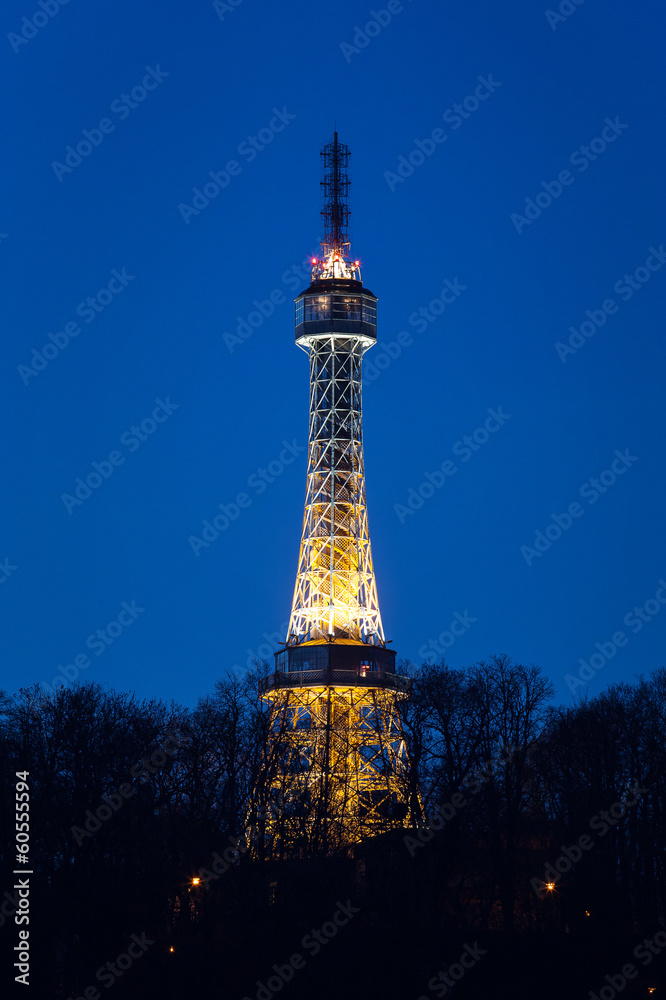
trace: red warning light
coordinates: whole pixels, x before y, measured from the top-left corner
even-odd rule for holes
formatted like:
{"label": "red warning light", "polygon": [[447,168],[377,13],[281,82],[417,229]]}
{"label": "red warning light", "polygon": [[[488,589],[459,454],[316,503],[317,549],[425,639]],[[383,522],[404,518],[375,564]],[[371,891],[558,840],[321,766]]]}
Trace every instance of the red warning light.
{"label": "red warning light", "polygon": [[312,258],[312,263],[315,264],[317,263],[317,258]]}

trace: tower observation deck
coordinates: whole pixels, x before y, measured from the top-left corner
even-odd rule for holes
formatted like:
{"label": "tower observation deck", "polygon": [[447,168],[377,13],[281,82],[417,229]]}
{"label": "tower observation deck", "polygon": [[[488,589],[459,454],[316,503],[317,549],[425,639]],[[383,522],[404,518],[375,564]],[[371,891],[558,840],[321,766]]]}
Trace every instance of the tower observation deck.
{"label": "tower observation deck", "polygon": [[295,299],[295,343],[309,355],[310,376],[308,469],[302,535],[289,628],[284,648],[275,654],[275,671],[260,682],[260,694],[272,708],[264,772],[255,796],[267,814],[264,843],[266,856],[275,857],[344,851],[368,836],[411,823],[408,763],[397,703],[408,693],[409,682],[395,673],[395,651],[387,647],[380,613],[369,537],[363,453],[361,384],[363,355],[377,340],[377,298],[361,281],[359,261],[351,259],[348,231],[349,149],[335,134],[322,150],[322,254],[312,260],[311,284]]}

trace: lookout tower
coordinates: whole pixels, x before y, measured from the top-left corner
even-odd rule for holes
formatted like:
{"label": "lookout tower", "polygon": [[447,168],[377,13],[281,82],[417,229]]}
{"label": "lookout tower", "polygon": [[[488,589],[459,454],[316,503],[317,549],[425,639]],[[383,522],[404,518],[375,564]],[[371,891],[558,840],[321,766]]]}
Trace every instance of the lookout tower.
{"label": "lookout tower", "polygon": [[289,628],[283,649],[275,654],[275,671],[260,683],[260,695],[271,707],[265,760],[253,803],[254,813],[263,817],[260,853],[267,858],[303,857],[351,852],[354,844],[387,830],[413,825],[417,794],[410,791],[408,763],[399,709],[410,683],[395,672],[396,653],[385,642],[372,560],[365,490],[361,399],[363,354],[375,345],[377,336],[377,298],[361,281],[359,260],[351,260],[349,235],[349,149],[335,134],[322,150],[322,254],[312,260],[311,284],[295,299],[295,343],[308,354],[310,368],[308,469],[302,535]]}

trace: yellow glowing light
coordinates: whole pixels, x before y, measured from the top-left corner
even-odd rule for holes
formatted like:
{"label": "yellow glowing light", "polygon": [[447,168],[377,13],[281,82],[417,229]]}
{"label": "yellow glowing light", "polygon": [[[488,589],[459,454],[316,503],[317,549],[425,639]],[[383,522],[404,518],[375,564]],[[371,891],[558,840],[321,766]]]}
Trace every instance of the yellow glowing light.
{"label": "yellow glowing light", "polygon": [[[320,794],[325,782],[329,782],[329,795],[334,822],[330,824],[330,836],[342,851],[372,835],[397,826],[410,826],[409,801],[401,767],[405,752],[396,693],[379,689],[319,685],[271,691],[273,726],[269,733],[268,760],[274,759],[278,749],[291,751],[290,760],[298,753],[308,760],[307,781],[313,797]],[[303,835],[303,817],[278,821],[269,814],[266,824],[265,836],[269,851],[278,843],[299,844]],[[384,803],[392,800],[404,807],[404,818],[390,818]],[[307,836],[318,837],[314,815],[307,818]],[[369,752],[369,742],[377,743],[372,758]],[[300,794],[302,787],[294,782],[293,794]],[[320,734],[329,731],[330,739],[321,739]],[[270,784],[274,779],[271,771],[265,778]]]}
{"label": "yellow glowing light", "polygon": [[195,885],[201,884],[200,883],[201,879],[199,878],[201,877],[194,877],[192,880],[192,884]]}
{"label": "yellow glowing light", "polygon": [[170,953],[173,953],[174,952],[174,948],[172,945],[169,949]]}
{"label": "yellow glowing light", "polygon": [[547,891],[554,891],[555,889],[555,883],[553,882],[548,882],[547,884],[546,882],[546,887]]}
{"label": "yellow glowing light", "polygon": [[585,910],[585,914],[588,918],[590,915],[590,914],[589,910]]}
{"label": "yellow glowing light", "polygon": [[648,993],[651,994],[655,993],[656,989],[655,987],[648,987]]}

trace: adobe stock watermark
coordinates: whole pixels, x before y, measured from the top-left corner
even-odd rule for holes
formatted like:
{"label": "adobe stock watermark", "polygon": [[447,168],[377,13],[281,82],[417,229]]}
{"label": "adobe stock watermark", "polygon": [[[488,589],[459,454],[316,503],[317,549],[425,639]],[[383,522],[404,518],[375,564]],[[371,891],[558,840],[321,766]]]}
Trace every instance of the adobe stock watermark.
{"label": "adobe stock watermark", "polygon": [[[193,188],[192,204],[179,203],[178,209],[185,224],[189,225],[192,216],[197,216],[230,184],[232,177],[237,177],[242,173],[243,167],[237,159],[230,159],[222,170],[208,172],[211,179],[203,184],[203,188]],[[273,116],[265,127],[261,128],[256,135],[249,135],[237,145],[237,154],[243,157],[248,165],[273,141],[277,134],[283,131],[297,116],[288,112],[285,105],[280,111],[277,107],[272,108]]]}
{"label": "adobe stock watermark", "polygon": [[[566,343],[558,341],[554,346],[561,361],[566,364],[567,357],[576,353],[605,324],[608,317],[617,313],[619,306],[615,299],[605,299],[599,309],[585,311],[586,318],[577,329],[573,325],[569,327],[570,335]],[[624,302],[628,302],[636,292],[642,289],[654,273],[660,270],[666,261],[666,255],[663,244],[657,249],[651,246],[644,264],[639,266],[631,273],[626,273],[614,283],[613,290]]]}
{"label": "adobe stock watermark", "polygon": [[87,838],[92,838],[99,829],[121,809],[125,802],[136,795],[140,785],[144,785],[149,780],[149,776],[157,772],[167,761],[168,757],[172,756],[180,749],[189,745],[191,741],[189,737],[177,734],[167,729],[162,745],[156,750],[133,765],[130,771],[131,782],[122,783],[117,791],[113,790],[107,794],[102,795],[102,802],[94,811],[87,809],[83,826],[71,826],[71,833],[79,847]]}
{"label": "adobe stock watermark", "polygon": [[[568,674],[564,677],[571,694],[575,694],[580,687],[586,687],[598,672],[615,656],[618,649],[627,645],[629,638],[623,631],[617,630],[609,640],[595,645],[597,651],[588,657],[589,662],[582,658],[578,659],[580,666],[576,676]],[[662,577],[658,582],[658,587],[653,597],[647,599],[642,606],[636,606],[623,617],[623,624],[635,634],[641,631],[646,624],[652,621],[666,603],[666,580]]]}
{"label": "adobe stock watermark", "polygon": [[[231,834],[228,838],[229,846],[223,849],[222,854],[216,851],[209,862],[210,868],[202,867],[197,871],[197,876],[203,885],[217,880],[228,871],[231,867],[259,839],[261,828],[257,823],[251,823],[237,838]],[[259,806],[256,811],[257,821],[264,820],[266,813],[266,806]]]}
{"label": "adobe stock watermark", "polygon": [[[223,337],[226,346],[230,354],[250,338],[255,331],[272,315],[276,307],[287,301],[287,297],[280,287],[273,289],[264,300],[253,300],[252,304],[254,308],[245,316],[237,315],[236,334],[225,331]],[[300,264],[295,264],[281,274],[281,282],[294,291],[310,283],[310,278],[312,255],[308,255]]]}
{"label": "adobe stock watermark", "polygon": [[[432,156],[438,146],[446,142],[449,136],[446,130],[438,127],[430,133],[430,137],[423,140],[415,139],[415,148],[406,156],[401,154],[398,158],[397,172],[385,171],[383,176],[392,192],[409,177],[425,162],[426,158]],[[456,131],[502,84],[494,80],[491,73],[487,77],[477,76],[479,82],[474,91],[463,99],[461,103],[456,103],[442,114],[443,121],[451,126],[450,132]]]}
{"label": "adobe stock watermark", "polygon": [[[450,459],[445,459],[435,471],[424,473],[425,479],[416,488],[410,487],[407,493],[406,505],[398,503],[393,508],[401,524],[405,523],[406,518],[422,508],[425,502],[444,486],[447,480],[457,473],[459,467]],[[489,417],[469,435],[465,436],[454,444],[452,448],[453,454],[460,457],[462,463],[467,463],[474,453],[479,451],[501,427],[510,419],[511,415],[503,412],[502,406],[498,406],[497,410],[488,408]]]}
{"label": "adobe stock watermark", "polygon": [[0,584],[5,584],[12,574],[18,570],[18,566],[10,563],[8,556],[0,562]]}
{"label": "adobe stock watermark", "polygon": [[[103,628],[98,629],[87,637],[85,641],[85,646],[98,657],[104,654],[109,647],[136,621],[138,617],[146,608],[138,607],[135,598],[129,603],[125,601],[121,602],[119,614]],[[60,687],[65,687],[78,679],[79,674],[90,666],[92,662],[86,653],[78,653],[72,658],[71,662],[64,665],[59,664],[57,668],[58,672],[50,684],[41,681],[41,686],[48,694],[52,694]]]}
{"label": "adobe stock watermark", "polygon": [[[115,131],[116,125],[110,117],[103,117],[95,128],[82,130],[81,134],[83,138],[76,143],[76,148],[69,144],[65,150],[64,163],[52,161],[51,166],[59,182],[62,183],[65,175],[70,174],[98,147],[102,144],[107,136]],[[159,64],[155,67],[145,66],[146,73],[141,82],[132,88],[129,94],[124,93],[110,104],[110,112],[121,121],[125,120],[147,97],[149,93],[155,90],[170,74],[161,70]]]}
{"label": "adobe stock watermark", "polygon": [[[40,351],[32,348],[32,365],[20,365],[16,368],[23,381],[27,386],[31,376],[37,376],[63,350],[68,346],[70,341],[81,332],[80,325],[73,320],[64,324],[63,331],[49,332],[47,335],[52,344],[45,344]],[[113,302],[116,296],[120,295],[131,281],[135,280],[135,275],[128,274],[124,266],[120,272],[116,269],[111,270],[111,277],[106,286],[98,290],[94,296],[89,296],[78,304],[75,311],[88,325]]]}
{"label": "adobe stock watermark", "polygon": [[[242,510],[251,507],[253,497],[241,490],[230,504],[218,503],[219,512],[210,520],[204,520],[202,524],[201,537],[192,534],[187,537],[195,556],[199,556],[201,548],[209,548],[229,526],[239,518]],[[258,496],[265,492],[268,486],[281,476],[287,467],[292,464],[297,456],[307,450],[304,446],[299,446],[293,438],[291,442],[283,440],[283,447],[278,457],[269,462],[266,467],[260,467],[247,478],[247,486]]]}
{"label": "adobe stock watermark", "polygon": [[[336,937],[340,930],[348,924],[355,914],[360,913],[360,908],[353,905],[349,898],[345,904],[337,900],[337,907],[330,920],[323,923],[320,928],[313,928],[301,938],[300,947],[312,957],[318,955],[327,944]],[[269,1000],[283,989],[284,985],[292,980],[296,972],[304,969],[308,959],[299,952],[295,952],[284,965],[275,964],[271,967],[274,974],[267,978],[265,983],[260,980],[256,981],[257,989],[253,999],[246,994],[241,1000]]]}
{"label": "adobe stock watermark", "polygon": [[[65,323],[62,330],[46,334],[50,343],[44,344],[40,350],[33,348],[31,352],[31,363],[17,365],[17,371],[23,382],[27,387],[31,378],[36,377],[48,367],[49,363],[68,347],[72,339],[81,333],[81,326],[74,320]],[[131,281],[135,280],[135,275],[127,274],[125,266],[119,271],[113,268],[109,282],[93,296],[89,296],[78,304],[74,313],[90,325],[125,289]]]}
{"label": "adobe stock watermark", "polygon": [[416,837],[407,834],[402,838],[410,857],[414,857],[418,849],[423,847],[456,816],[456,814],[467,806],[471,797],[477,795],[499,770],[504,768],[519,748],[508,746],[503,749],[497,758],[492,758],[477,767],[472,768],[461,781],[461,785],[469,792],[469,798],[459,791],[454,793],[448,801],[431,812],[425,825],[418,825]]}
{"label": "adobe stock watermark", "polygon": [[[605,975],[605,984],[599,988],[597,992],[589,990],[589,1000],[612,1000],[628,986],[629,981],[637,979],[639,971],[633,963],[625,963],[619,972]],[[666,947],[666,931],[660,930],[651,938],[646,938],[634,948],[632,955],[635,959],[639,959],[644,967],[650,965],[656,956],[660,955]],[[649,993],[653,992],[650,988]]]}
{"label": "adobe stock watermark", "polygon": [[21,21],[21,28],[20,33],[10,32],[7,36],[10,45],[15,53],[19,52],[22,46],[27,44],[59,13],[61,6],[68,4],[71,0],[38,0],[38,10],[29,17],[24,16]]}
{"label": "adobe stock watermark", "polygon": [[8,919],[11,919],[18,912],[20,900],[18,892],[10,893],[7,889],[0,905],[0,928],[2,928]]}
{"label": "adobe stock watermark", "polygon": [[549,25],[553,31],[557,30],[558,25],[567,21],[569,17],[575,13],[580,5],[586,0],[561,0],[557,11],[547,9],[544,13]]}
{"label": "adobe stock watermark", "polygon": [[[461,283],[456,276],[453,280],[445,279],[441,290],[438,295],[425,306],[421,306],[408,316],[408,324],[416,328],[416,333],[422,333],[443,314],[446,308],[456,302],[457,298],[469,287]],[[405,347],[411,346],[414,342],[409,332],[401,330],[394,341],[383,341],[379,343],[371,359],[364,357],[363,366],[362,384],[364,388],[376,380],[400,355]]]}
{"label": "adobe stock watermark", "polygon": [[[112,961],[108,961],[96,971],[95,978],[96,982],[108,989],[114,985],[118,979],[122,978],[137,960],[143,956],[150,946],[154,944],[156,940],[148,938],[145,931],[140,936],[133,932],[130,938],[131,942],[124,951]],[[71,995],[66,1000],[101,1000],[102,995],[93,983],[84,989],[81,995],[76,997]]]}
{"label": "adobe stock watermark", "polygon": [[243,0],[225,0],[213,0],[213,7],[218,16],[220,21],[224,21],[225,15],[231,13],[245,1]]}
{"label": "adobe stock watermark", "polygon": [[[466,972],[473,968],[488,952],[480,947],[477,940],[473,945],[465,944],[462,952],[457,961],[453,963],[444,970],[440,969],[428,982],[427,987],[437,998],[445,998],[461,979],[465,976]],[[416,1000],[431,1000],[428,996],[422,994]]]}
{"label": "adobe stock watermark", "polygon": [[[286,620],[279,626],[278,630],[272,633],[262,632],[262,637],[268,641],[259,645],[256,649],[248,648],[246,650],[247,655],[245,663],[245,669],[249,671],[255,666],[255,660],[265,660],[270,662],[270,657],[284,646],[286,636],[290,621]],[[235,663],[233,669],[241,670],[240,664]]]}
{"label": "adobe stock watermark", "polygon": [[590,819],[589,826],[592,833],[598,835],[596,840],[588,834],[582,834],[571,847],[560,846],[561,854],[554,863],[545,864],[543,879],[533,877],[529,883],[537,896],[541,898],[549,891],[548,886],[556,885],[563,875],[568,873],[583,857],[585,853],[591,851],[602,838],[617,825],[648,791],[637,783],[627,785],[624,795],[610,806],[608,810],[602,810]]}
{"label": "adobe stock watermark", "polygon": [[[554,541],[558,540],[573,524],[574,520],[583,516],[586,508],[576,501],[568,505],[565,513],[561,514],[551,513],[551,521],[543,531],[536,530],[533,545],[520,545],[520,552],[530,568],[535,559],[539,558],[550,549]],[[639,458],[630,454],[629,448],[623,451],[615,450],[615,457],[610,466],[595,477],[590,477],[578,490],[580,497],[587,500],[589,507],[596,503]]]}
{"label": "adobe stock watermark", "polygon": [[[93,471],[86,474],[85,478],[76,477],[74,493],[61,493],[61,500],[70,516],[76,507],[80,507],[99,487],[113,475],[117,468],[124,464],[127,456],[118,449],[114,449],[108,454],[107,458],[90,463]],[[121,434],[120,443],[131,454],[138,450],[145,441],[154,434],[158,426],[166,421],[169,417],[181,405],[172,403],[167,395],[165,402],[158,398],[150,416],[146,417],[138,425],[133,425]]]}
{"label": "adobe stock watermark", "polygon": [[465,634],[472,624],[479,620],[470,616],[466,608],[463,613],[455,612],[452,620],[447,629],[443,630],[436,639],[431,639],[419,648],[419,655],[426,661],[436,655],[442,656],[457,640]]}
{"label": "adobe stock watermark", "polygon": [[353,43],[341,42],[339,46],[345,60],[349,64],[353,56],[361,53],[380,32],[390,24],[394,16],[401,13],[405,9],[401,0],[389,0],[385,9],[369,11],[370,19],[362,28],[357,25],[354,26]]}
{"label": "adobe stock watermark", "polygon": [[[509,217],[519,235],[527,226],[531,226],[553,202],[562,195],[565,188],[572,185],[576,178],[567,168],[558,173],[556,181],[541,181],[541,190],[532,198],[526,198],[522,214],[514,212]],[[613,120],[606,118],[600,135],[594,138],[586,145],[581,145],[569,155],[569,163],[581,173],[587,170],[630,125],[621,122],[617,115]]]}

